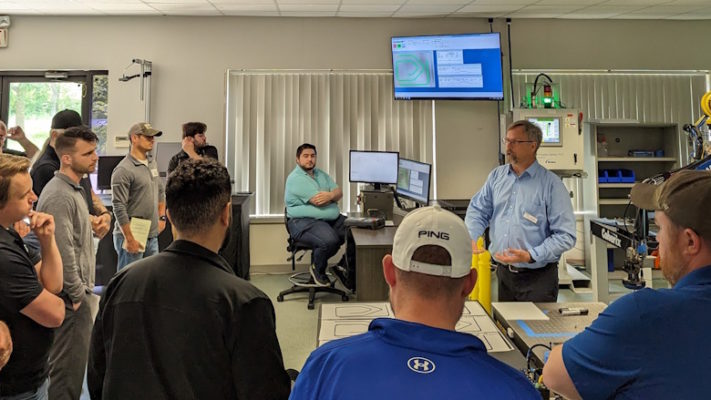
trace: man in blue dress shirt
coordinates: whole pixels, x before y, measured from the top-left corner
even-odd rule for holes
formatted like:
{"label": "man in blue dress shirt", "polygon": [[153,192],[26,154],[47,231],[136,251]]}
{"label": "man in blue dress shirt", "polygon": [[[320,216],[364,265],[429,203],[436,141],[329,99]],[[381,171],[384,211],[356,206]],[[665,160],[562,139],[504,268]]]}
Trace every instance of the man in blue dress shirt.
{"label": "man in blue dress shirt", "polygon": [[711,217],[707,207],[711,202],[711,171],[681,171],[659,186],[641,183],[632,187],[631,198],[633,204],[644,209],[656,210],[655,222],[659,229],[657,235],[662,273],[674,288],[655,290],[646,288],[624,296],[614,302],[584,331],[552,350],[543,372],[543,380],[548,387],[570,399],[695,399],[710,398],[711,390],[708,367],[711,362],[711,347],[707,345],[708,334],[711,330]]}
{"label": "man in blue dress shirt", "polygon": [[536,154],[542,140],[542,133],[539,127],[528,121],[522,120],[512,123],[507,130],[504,142],[509,163],[494,169],[489,175],[485,184],[472,199],[468,208],[465,221],[472,239],[472,248],[475,254],[484,250],[477,247],[476,240],[489,226],[491,243],[489,249],[497,266],[498,290],[498,301],[556,302],[558,293],[558,262],[562,254],[574,246],[576,238],[575,219],[569,194],[559,177],[539,164],[536,159]]}
{"label": "man in blue dress shirt", "polygon": [[522,373],[488,355],[484,344],[475,336],[455,331],[455,326],[461,317],[465,301],[476,281],[476,271],[470,268],[472,253],[468,231],[460,217],[437,206],[419,208],[408,214],[398,228],[394,237],[392,255],[386,255],[382,262],[384,277],[390,289],[390,302],[396,318],[379,318],[372,321],[367,333],[326,343],[311,354],[296,381],[290,399],[327,399],[331,400],[366,399],[540,399],[540,395]]}

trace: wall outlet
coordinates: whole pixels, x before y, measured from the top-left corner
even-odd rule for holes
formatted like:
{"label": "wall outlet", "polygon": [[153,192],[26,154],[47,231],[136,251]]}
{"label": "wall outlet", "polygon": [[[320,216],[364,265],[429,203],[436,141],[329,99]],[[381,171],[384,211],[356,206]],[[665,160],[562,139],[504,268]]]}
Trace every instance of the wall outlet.
{"label": "wall outlet", "polygon": [[130,139],[126,136],[118,136],[114,137],[114,147],[117,148],[129,148],[130,144]]}

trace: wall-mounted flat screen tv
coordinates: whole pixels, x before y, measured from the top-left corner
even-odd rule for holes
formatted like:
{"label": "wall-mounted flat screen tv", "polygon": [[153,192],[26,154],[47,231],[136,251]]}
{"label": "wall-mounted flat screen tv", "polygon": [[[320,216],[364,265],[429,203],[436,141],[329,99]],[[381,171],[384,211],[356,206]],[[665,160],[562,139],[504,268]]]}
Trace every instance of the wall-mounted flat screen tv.
{"label": "wall-mounted flat screen tv", "polygon": [[476,34],[463,34],[397,37],[391,38],[391,45],[393,66],[394,96],[396,100],[425,99],[470,99],[503,100],[503,83],[500,38],[499,33],[478,33]]}

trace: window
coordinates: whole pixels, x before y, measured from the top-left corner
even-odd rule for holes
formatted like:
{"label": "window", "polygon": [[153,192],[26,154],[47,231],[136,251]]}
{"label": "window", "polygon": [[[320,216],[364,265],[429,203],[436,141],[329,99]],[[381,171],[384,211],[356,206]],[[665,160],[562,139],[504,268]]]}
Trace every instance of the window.
{"label": "window", "polygon": [[[41,149],[48,138],[51,125],[51,120],[55,113],[67,108],[75,110],[81,114],[85,124],[93,129],[99,137],[98,150],[101,154],[105,150],[108,91],[108,71],[65,71],[41,73],[36,71],[26,72],[0,72],[0,85],[2,92],[0,99],[0,119],[6,122],[8,127],[21,126],[29,140]],[[10,149],[22,150],[21,145],[9,139],[5,144]]]}

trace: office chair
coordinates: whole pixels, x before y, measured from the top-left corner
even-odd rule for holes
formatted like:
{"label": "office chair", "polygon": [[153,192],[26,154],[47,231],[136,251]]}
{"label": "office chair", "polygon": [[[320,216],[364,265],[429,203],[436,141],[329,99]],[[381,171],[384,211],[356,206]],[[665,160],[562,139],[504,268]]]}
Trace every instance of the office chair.
{"label": "office chair", "polygon": [[[310,310],[314,309],[315,293],[322,292],[336,294],[341,296],[342,301],[348,301],[348,295],[342,290],[335,288],[335,280],[331,280],[330,286],[317,286],[314,281],[309,271],[292,274],[288,280],[292,283],[292,287],[280,292],[277,298],[277,302],[282,302],[285,296],[294,293],[299,293],[308,292],[309,295],[307,308]],[[293,238],[289,230],[287,213],[285,208],[284,213],[284,221],[288,236],[287,241],[287,250],[291,255],[286,259],[291,261],[292,271],[295,271],[295,265],[297,260],[301,260],[306,251],[312,250],[310,246],[300,242]],[[298,252],[303,252],[300,256],[296,257]]]}

